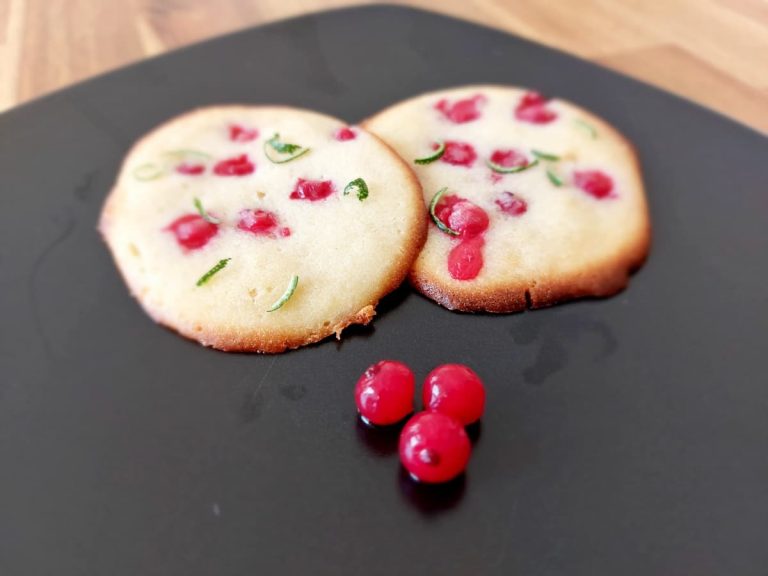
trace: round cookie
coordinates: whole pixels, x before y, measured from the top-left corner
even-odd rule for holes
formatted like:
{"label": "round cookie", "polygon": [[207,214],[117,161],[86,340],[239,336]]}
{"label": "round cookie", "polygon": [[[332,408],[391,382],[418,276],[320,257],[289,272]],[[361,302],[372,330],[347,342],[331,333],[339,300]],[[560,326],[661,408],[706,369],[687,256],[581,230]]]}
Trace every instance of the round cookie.
{"label": "round cookie", "polygon": [[510,312],[545,306],[578,297],[611,295],[627,286],[629,273],[643,263],[650,245],[650,223],[638,160],[631,144],[609,124],[576,105],[520,88],[495,86],[468,86],[424,94],[393,105],[362,124],[390,144],[414,168],[422,184],[425,204],[433,207],[427,242],[410,273],[410,281],[419,291],[449,309],[468,311]]}
{"label": "round cookie", "polygon": [[420,186],[410,168],[382,140],[359,128],[346,126],[341,120],[305,110],[267,106],[222,106],[196,110],[166,122],[139,141],[129,153],[103,209],[99,227],[132,294],[153,319],[202,344],[229,351],[279,352],[321,340],[353,324],[367,324],[373,318],[378,300],[401,284],[426,239],[427,220]]}

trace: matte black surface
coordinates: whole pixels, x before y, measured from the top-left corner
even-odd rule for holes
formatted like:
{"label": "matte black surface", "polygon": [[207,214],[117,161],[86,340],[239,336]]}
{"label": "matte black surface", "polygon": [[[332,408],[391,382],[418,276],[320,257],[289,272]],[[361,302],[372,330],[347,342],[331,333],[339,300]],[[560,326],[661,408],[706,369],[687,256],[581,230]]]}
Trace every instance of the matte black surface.
{"label": "matte black surface", "polygon": [[[76,576],[315,574],[416,575],[764,575],[768,573],[768,269],[768,139],[687,102],[583,62],[492,30],[409,9],[376,7],[316,15],[241,33],[130,67],[16,109],[0,118],[0,574]],[[358,121],[389,103],[425,90],[477,81],[527,85],[584,105],[613,122],[636,143],[644,164],[655,232],[652,256],[625,292],[614,298],[501,317],[451,314],[403,288],[387,300],[373,329],[357,329],[344,339],[277,356],[230,355],[205,349],[154,325],[131,300],[94,228],[101,203],[131,142],[161,121],[191,107],[220,102],[287,102]],[[393,439],[358,426],[352,398],[353,381],[368,364],[388,356],[411,363],[420,379],[438,362],[459,361],[473,365],[488,383],[489,404],[467,477],[456,484],[428,491],[413,485],[400,472]]]}

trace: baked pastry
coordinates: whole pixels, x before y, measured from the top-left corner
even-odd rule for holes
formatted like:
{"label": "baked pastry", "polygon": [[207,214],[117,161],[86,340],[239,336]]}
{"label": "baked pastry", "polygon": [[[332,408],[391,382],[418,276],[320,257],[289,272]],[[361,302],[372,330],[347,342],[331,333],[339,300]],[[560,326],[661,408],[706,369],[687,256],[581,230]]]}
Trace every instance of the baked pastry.
{"label": "baked pastry", "polygon": [[330,117],[305,110],[267,106],[221,106],[196,110],[171,120],[141,139],[130,151],[102,211],[100,229],[132,294],[153,319],[202,344],[229,351],[279,352],[318,341],[353,324],[367,324],[373,317],[379,299],[402,283],[426,237],[427,219],[420,186],[411,169],[387,145],[366,131]]}
{"label": "baked pastry", "polygon": [[612,295],[627,285],[629,273],[643,262],[649,249],[650,224],[639,164],[632,145],[608,123],[574,104],[516,87],[468,86],[420,95],[389,107],[362,124],[390,144],[415,169],[423,187],[424,201],[433,217],[426,244],[410,272],[410,281],[419,291],[447,308],[468,311],[510,312],[545,306],[577,297]]}

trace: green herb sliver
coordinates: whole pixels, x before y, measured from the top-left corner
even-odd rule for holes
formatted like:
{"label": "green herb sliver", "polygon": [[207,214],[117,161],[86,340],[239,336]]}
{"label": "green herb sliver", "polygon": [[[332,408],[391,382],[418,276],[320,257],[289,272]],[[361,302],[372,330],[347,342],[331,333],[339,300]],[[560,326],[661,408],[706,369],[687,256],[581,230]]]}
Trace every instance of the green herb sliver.
{"label": "green herb sliver", "polygon": [[355,193],[360,201],[365,200],[369,194],[369,190],[367,185],[363,178],[358,178],[353,180],[346,185],[343,192],[343,195],[347,195],[350,193]]}
{"label": "green herb sliver", "polygon": [[165,171],[162,167],[152,163],[146,163],[135,168],[133,172],[133,177],[140,181],[149,181],[157,179],[164,175]]}
{"label": "green herb sliver", "polygon": [[558,187],[560,187],[563,185],[563,181],[553,170],[549,169],[547,169],[546,174],[551,183]]}
{"label": "green herb sliver", "polygon": [[275,311],[279,309],[291,298],[295,291],[299,281],[299,275],[294,275],[290,280],[288,286],[286,290],[283,294],[266,312],[271,312]]}
{"label": "green herb sliver", "polygon": [[213,276],[226,267],[231,258],[226,258],[221,260],[209,270],[202,276],[198,280],[195,285],[199,287],[207,283]]}
{"label": "green herb sliver", "polygon": [[531,153],[538,159],[549,161],[558,161],[561,159],[560,156],[549,153],[546,153],[532,148]]}
{"label": "green herb sliver", "polygon": [[505,167],[491,161],[492,160],[487,160],[486,163],[489,168],[495,172],[505,174],[518,173],[533,167],[537,165],[539,161],[538,159],[534,159],[533,161],[527,164],[520,166]]}
{"label": "green herb sliver", "polygon": [[574,120],[575,125],[579,127],[585,131],[593,139],[597,139],[598,133],[594,126],[587,122],[581,119]]}
{"label": "green herb sliver", "polygon": [[267,158],[272,162],[276,164],[282,164],[296,159],[310,151],[310,149],[297,144],[282,142],[277,132],[273,137],[265,142],[264,147],[264,152]]}
{"label": "green herb sliver", "polygon": [[429,212],[432,219],[440,230],[450,235],[457,236],[460,233],[452,229],[442,222],[435,213],[435,209],[439,201],[448,189],[444,187],[435,194],[432,199],[429,206]]}
{"label": "green herb sliver", "polygon": [[194,200],[194,205],[198,212],[201,217],[206,221],[213,224],[219,224],[220,220],[217,218],[212,216],[206,211],[201,202],[199,198],[195,197]]}
{"label": "green herb sliver", "polygon": [[415,164],[424,165],[429,164],[441,158],[445,152],[446,148],[446,145],[444,141],[441,140],[437,142],[438,148],[430,155],[425,157],[414,159]]}

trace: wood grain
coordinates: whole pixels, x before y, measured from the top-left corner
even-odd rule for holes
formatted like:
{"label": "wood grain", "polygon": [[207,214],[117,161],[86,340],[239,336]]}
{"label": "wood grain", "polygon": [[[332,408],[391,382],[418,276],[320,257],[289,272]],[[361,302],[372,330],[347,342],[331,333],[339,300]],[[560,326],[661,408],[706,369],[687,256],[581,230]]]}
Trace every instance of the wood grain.
{"label": "wood grain", "polygon": [[[498,28],[580,56],[676,93],[729,116],[768,134],[768,0],[443,0],[440,4],[427,0],[408,0],[396,3],[422,7]],[[372,2],[343,0],[0,0],[0,111],[75,82],[137,60],[232,31],[312,11]]]}

